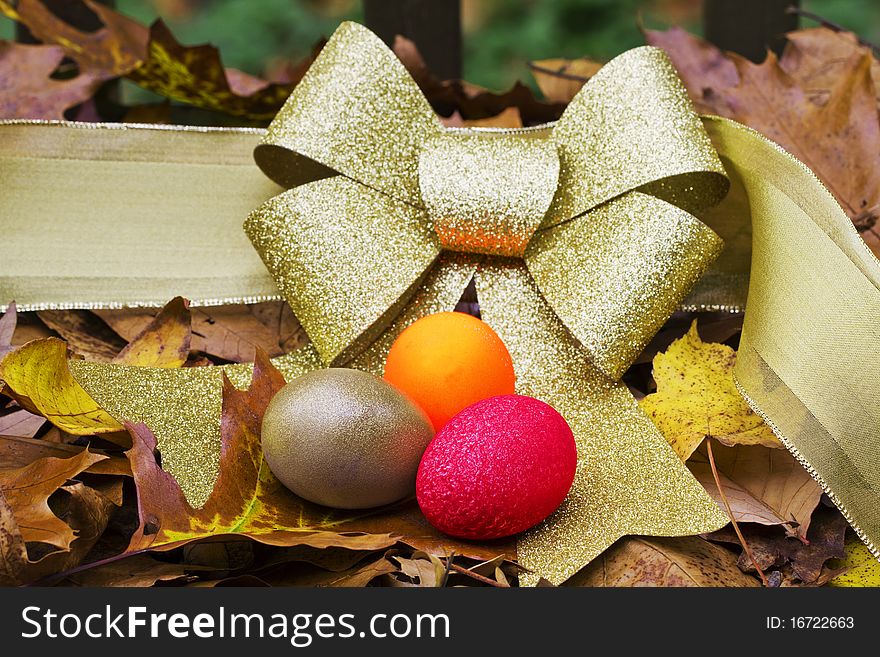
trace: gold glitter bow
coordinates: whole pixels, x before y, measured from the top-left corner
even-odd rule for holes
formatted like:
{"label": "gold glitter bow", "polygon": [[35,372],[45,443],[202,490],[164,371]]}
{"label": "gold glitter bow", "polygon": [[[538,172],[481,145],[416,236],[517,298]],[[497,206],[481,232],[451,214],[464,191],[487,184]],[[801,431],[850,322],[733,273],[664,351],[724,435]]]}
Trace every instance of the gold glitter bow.
{"label": "gold glitter bow", "polygon": [[345,365],[381,372],[387,348],[401,329],[418,317],[455,302],[468,279],[475,275],[482,316],[502,337],[514,358],[518,392],[544,399],[562,413],[575,431],[580,462],[573,490],[557,514],[519,539],[518,554],[521,564],[554,582],[563,581],[623,534],[692,534],[718,527],[726,520],[682,465],[618,379],[682,300],[721,249],[721,240],[687,211],[717,203],[728,188],[723,168],[670,63],[660,50],[647,47],[629,51],[606,65],[576,97],[556,124],[532,130],[445,130],[405,68],[377,37],[358,24],[341,25],[269,128],[254,156],[266,175],[287,189],[250,214],[244,229],[326,365]]}
{"label": "gold glitter bow", "polygon": [[[403,66],[378,38],[358,24],[346,23],[337,30],[268,130],[254,155],[266,175],[288,190],[268,200],[247,218],[245,231],[312,341],[306,348],[273,361],[289,379],[317,366],[344,365],[381,373],[387,349],[403,328],[425,314],[453,309],[469,279],[476,280],[482,315],[508,345],[516,368],[518,392],[548,401],[569,421],[577,440],[579,463],[572,491],[556,514],[518,539],[518,560],[533,572],[522,579],[561,582],[625,534],[680,535],[711,531],[727,521],[618,380],[718,254],[722,240],[690,213],[722,199],[728,185],[720,162],[671,65],[661,51],[647,46],[627,52],[606,65],[579,93],[556,124],[521,130],[445,130]],[[221,368],[154,369],[125,367],[71,361],[73,373],[94,399],[117,418],[146,422],[158,437],[164,467],[177,477],[190,500],[197,504],[207,497],[216,476]],[[224,368],[237,386],[246,384],[250,366]]]}

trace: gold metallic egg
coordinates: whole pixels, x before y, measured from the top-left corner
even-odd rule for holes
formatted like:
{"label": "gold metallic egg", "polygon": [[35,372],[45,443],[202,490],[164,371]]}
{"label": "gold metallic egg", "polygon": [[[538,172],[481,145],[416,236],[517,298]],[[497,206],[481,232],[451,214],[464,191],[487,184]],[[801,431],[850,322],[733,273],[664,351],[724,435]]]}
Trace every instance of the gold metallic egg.
{"label": "gold metallic egg", "polygon": [[283,484],[300,497],[325,506],[350,509],[374,507],[394,502],[414,493],[416,474],[421,457],[434,434],[432,426],[426,415],[400,392],[382,379],[358,370],[331,368],[311,372],[297,378],[280,390],[268,406],[262,423],[262,444],[265,457],[270,469]]}

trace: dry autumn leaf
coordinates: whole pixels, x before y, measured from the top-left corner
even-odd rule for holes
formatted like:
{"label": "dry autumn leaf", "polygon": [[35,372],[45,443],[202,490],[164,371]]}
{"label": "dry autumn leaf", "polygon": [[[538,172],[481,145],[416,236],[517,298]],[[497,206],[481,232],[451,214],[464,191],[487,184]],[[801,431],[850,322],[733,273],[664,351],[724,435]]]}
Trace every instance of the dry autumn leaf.
{"label": "dry autumn leaf", "polygon": [[[779,63],[783,70],[803,85],[814,102],[821,103],[827,102],[831,89],[842,75],[846,75],[848,62],[854,54],[865,54],[872,55],[870,47],[859,43],[858,37],[854,33],[839,31],[822,26],[814,28],[798,30],[787,34],[785,49]],[[872,57],[871,76],[879,104],[880,102],[880,61]]]}
{"label": "dry autumn leaf", "polygon": [[599,71],[603,64],[586,58],[577,59],[552,59],[538,60],[529,62],[529,68],[539,88],[549,102],[563,103],[570,102],[586,82]]}
{"label": "dry autumn leaf", "polygon": [[[305,343],[305,335],[292,313],[278,309],[278,314],[274,316],[272,328],[261,320],[249,306],[238,305],[190,309],[192,328],[191,350],[208,354],[232,362],[253,362],[256,350],[261,349],[272,357],[295,349]],[[155,313],[145,309],[130,309],[126,310],[99,310],[93,311],[124,339],[133,340],[154,320]],[[261,304],[260,312],[267,317],[273,314]]]}
{"label": "dry autumn leaf", "polygon": [[[81,72],[100,81],[125,76],[143,87],[166,97],[200,107],[250,119],[265,120],[271,119],[289,95],[298,79],[282,84],[272,83],[233,69],[223,68],[217,49],[209,45],[191,47],[181,46],[162,21],[158,20],[149,28],[91,0],[82,0],[98,17],[105,26],[93,32],[84,32],[59,19],[40,0],[22,0],[14,8],[8,1],[0,0],[0,12],[26,25],[33,34],[45,43],[57,45],[79,65]],[[289,69],[304,72],[304,65]]]}
{"label": "dry autumn leaf", "polygon": [[0,119],[64,119],[64,111],[89,100],[102,82],[89,74],[83,73],[71,79],[59,80],[50,78],[64,58],[64,52],[60,47],[52,45],[27,45],[0,41]]}
{"label": "dry autumn leaf", "polygon": [[8,306],[6,311],[0,318],[0,359],[7,353],[12,350],[12,342],[15,332],[17,324],[17,310],[15,302],[11,302]]}
{"label": "dry autumn leaf", "polygon": [[846,572],[842,573],[831,580],[830,586],[841,587],[880,587],[880,563],[863,542],[856,537],[852,537],[845,545],[845,558],[836,565],[847,568]]}
{"label": "dry autumn leaf", "polygon": [[[342,572],[359,564],[367,557],[376,555],[376,551],[353,550],[335,547],[318,548],[306,545],[295,546],[272,550],[271,556],[261,561],[260,568],[267,568],[297,562],[308,563],[332,572]],[[249,542],[235,543],[242,547],[252,547]],[[194,544],[197,547],[214,545],[211,543]]]}
{"label": "dry autumn leaf", "polygon": [[141,308],[134,308],[130,309],[98,309],[91,311],[102,320],[127,342],[131,341],[146,329],[158,314],[156,310]]}
{"label": "dry autumn leaf", "polygon": [[401,542],[414,548],[436,556],[444,556],[453,553],[459,556],[484,561],[500,557],[510,560],[516,560],[516,538],[512,537],[483,542],[460,540],[443,534],[428,523],[415,500],[411,499],[391,507],[366,514],[359,518],[342,524],[337,530],[342,531],[356,531],[370,533],[392,532]]}
{"label": "dry autumn leaf", "polygon": [[[398,567],[383,556],[377,559],[370,559],[364,564],[357,564],[339,571],[328,570],[303,562],[291,562],[260,570],[257,577],[252,577],[245,581],[239,580],[243,585],[278,586],[340,587],[363,587],[380,578],[398,572]],[[217,583],[217,585],[237,584],[235,580]]]}
{"label": "dry autumn leaf", "polygon": [[401,572],[415,584],[421,587],[439,587],[445,584],[447,570],[445,565],[437,556],[420,551],[416,551],[411,558],[393,557],[400,567]]}
{"label": "dry autumn leaf", "polygon": [[39,0],[18,0],[15,5],[5,0],[0,0],[0,10],[4,15],[25,25],[34,36],[44,43],[61,46],[67,55],[77,62],[81,69],[103,80],[126,74],[138,65],[146,48],[148,33],[145,27],[97,2],[82,0],[106,27],[93,32],[84,32],[75,28],[59,18]]}
{"label": "dry autumn leaf", "polygon": [[28,582],[79,566],[107,527],[111,513],[121,504],[122,488],[120,478],[109,479],[96,487],[79,482],[74,482],[62,487],[56,495],[55,507],[76,535],[68,550],[59,550],[48,554],[29,566],[25,577]]}
{"label": "dry autumn leaf", "polygon": [[395,566],[388,560],[383,558],[358,568],[354,568],[339,574],[324,585],[334,587],[364,587],[370,584],[374,580],[379,577],[390,574],[396,571]]}
{"label": "dry autumn leaf", "polygon": [[506,110],[513,107],[517,108],[524,124],[531,125],[549,122],[558,119],[564,108],[563,104],[538,101],[532,91],[526,86],[518,82],[507,92],[498,94],[472,84],[457,80],[441,81],[432,74],[412,41],[398,34],[392,48],[438,114],[449,117],[456,111],[463,120],[484,119],[497,116]]}
{"label": "dry autumn leaf", "polygon": [[[746,572],[754,572],[753,556],[758,566],[765,572],[790,566],[793,574],[802,584],[815,585],[820,581],[825,565],[829,560],[844,557],[844,538],[848,525],[842,515],[829,508],[814,514],[806,542],[787,536],[777,528],[760,526],[740,527],[746,532],[746,540],[750,548],[751,556],[742,551],[738,561],[739,567]],[[723,542],[739,546],[739,539],[730,526],[707,536],[710,540]]]}
{"label": "dry autumn leaf", "polygon": [[25,410],[18,410],[6,415],[0,416],[0,437],[23,437],[28,438],[33,437],[46,421],[43,417],[31,413]]}
{"label": "dry autumn leaf", "polygon": [[464,120],[457,110],[450,116],[445,118],[441,117],[441,121],[445,127],[466,128],[503,128],[507,129],[523,127],[522,119],[519,110],[515,107],[511,107],[495,116],[481,119]]}
{"label": "dry autumn leaf", "polygon": [[61,584],[85,587],[148,587],[163,583],[180,583],[194,577],[187,573],[193,570],[182,564],[159,561],[149,554],[142,553],[117,560],[78,572],[71,573],[62,580]]}
{"label": "dry autumn leaf", "polygon": [[664,353],[658,353],[653,360],[653,376],[657,383],[657,392],[646,396],[640,402],[641,407],[651,418],[682,460],[687,460],[705,438],[712,437],[726,445],[761,445],[782,449],[782,445],[762,419],[752,411],[734,385],[733,372],[736,355],[733,349],[723,344],[705,343],[699,338],[696,319],[687,334],[672,343]]}
{"label": "dry autumn leaf", "polygon": [[743,573],[737,565],[735,555],[698,537],[664,538],[627,537],[620,540],[589,565],[571,578],[566,586],[617,587],[752,587],[759,586],[757,580]]}
{"label": "dry autumn leaf", "polygon": [[[647,43],[663,48],[676,66],[698,110],[731,118],[752,127],[780,145],[811,168],[834,195],[876,254],[880,254],[880,238],[871,232],[880,214],[880,123],[877,116],[877,92],[872,77],[877,62],[867,49],[852,49],[846,59],[836,64],[836,74],[822,79],[829,87],[821,99],[810,89],[815,67],[804,69],[803,77],[798,71],[798,50],[789,50],[788,60],[781,63],[771,51],[763,63],[757,64],[732,53],[726,53],[678,28],[664,32],[645,31]],[[801,52],[807,41],[801,40]]]}
{"label": "dry autumn leaf", "polygon": [[303,328],[286,301],[271,301],[254,304],[248,307],[254,316],[272,332],[273,336],[277,336],[276,342],[280,345],[282,353],[290,353],[307,344],[309,340]]}
{"label": "dry autumn leaf", "polygon": [[127,459],[119,455],[109,454],[105,451],[83,446],[51,442],[45,440],[5,435],[0,435],[0,461],[3,469],[18,468],[23,467],[39,459],[47,457],[53,457],[66,459],[88,450],[105,458],[91,464],[84,472],[96,474],[131,476],[131,469]]}
{"label": "dry autumn leaf", "polygon": [[26,547],[15,520],[12,508],[7,501],[2,489],[0,489],[0,586],[10,586],[20,584],[23,578],[23,574],[28,562]]}
{"label": "dry autumn leaf", "polygon": [[279,84],[258,79],[238,71],[224,68],[221,62],[219,51],[211,45],[188,47],[181,45],[162,21],[158,20],[150,27],[148,43],[143,61],[126,76],[148,90],[169,98],[197,106],[251,119],[268,120],[273,118],[293,89],[294,83]]}
{"label": "dry autumn leaf", "polygon": [[113,363],[146,367],[182,367],[189,355],[192,336],[191,319],[189,308],[189,302],[181,297],[177,297],[170,302],[113,358]]}
{"label": "dry autumn leaf", "polygon": [[8,319],[7,326],[11,327],[11,335],[8,339],[3,337],[0,330],[0,360],[7,353],[33,340],[42,339],[54,336],[53,332],[40,321],[36,313],[27,313],[17,314],[15,304],[11,302],[5,315],[0,320],[0,329]]}
{"label": "dry autumn leaf", "polygon": [[65,340],[72,351],[89,360],[104,362],[112,361],[116,354],[125,346],[125,342],[91,312],[86,310],[48,310],[36,312],[39,319],[49,328],[56,332]]}
{"label": "dry autumn leaf", "polygon": [[196,308],[192,310],[193,330],[193,350],[200,351],[234,362],[253,362],[258,349],[265,351],[271,357],[282,355],[278,335],[257,319],[247,306],[216,307]]}
{"label": "dry autumn leaf", "polygon": [[[822,489],[787,450],[773,449],[762,446],[741,445],[733,447],[715,445],[712,449],[723,493],[737,522],[752,522],[767,525],[783,525],[790,534],[805,540],[813,512],[820,501]],[[705,449],[701,447],[687,463],[688,467],[721,508],[726,508],[715,481]]]}
{"label": "dry autumn leaf", "polygon": [[48,505],[48,498],[66,482],[84,471],[90,466],[106,457],[85,450],[69,458],[45,457],[20,468],[0,470],[0,487],[7,502],[11,507],[22,538],[27,542],[37,542],[49,544],[66,551],[76,537],[72,528],[55,515]]}
{"label": "dry autumn leaf", "polygon": [[6,355],[0,363],[0,377],[6,384],[6,388],[14,399],[26,410],[43,416],[60,429],[74,435],[106,434],[122,431],[122,426],[97,404],[82,388],[71,375],[67,363],[68,353],[67,344],[56,338],[47,338],[31,342]]}

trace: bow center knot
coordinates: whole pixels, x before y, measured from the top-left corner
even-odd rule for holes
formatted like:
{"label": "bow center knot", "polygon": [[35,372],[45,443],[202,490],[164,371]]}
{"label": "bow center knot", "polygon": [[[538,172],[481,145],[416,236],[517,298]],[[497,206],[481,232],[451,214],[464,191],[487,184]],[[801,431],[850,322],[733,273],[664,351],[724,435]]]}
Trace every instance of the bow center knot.
{"label": "bow center knot", "polygon": [[554,143],[536,133],[505,134],[492,131],[450,131],[429,141],[421,151],[419,159],[419,184],[423,201],[443,248],[447,250],[520,257],[548,209],[556,191],[559,174],[559,159]]}

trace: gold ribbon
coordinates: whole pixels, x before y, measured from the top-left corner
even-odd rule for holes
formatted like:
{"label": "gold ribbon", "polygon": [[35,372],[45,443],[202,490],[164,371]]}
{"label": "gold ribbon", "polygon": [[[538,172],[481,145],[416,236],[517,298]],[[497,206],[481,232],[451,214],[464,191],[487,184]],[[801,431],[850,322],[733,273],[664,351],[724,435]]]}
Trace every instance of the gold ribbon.
{"label": "gold ribbon", "polygon": [[[344,25],[258,147],[258,161],[283,187],[298,186],[270,200],[247,220],[251,236],[314,343],[275,362],[289,378],[330,361],[380,372],[385,352],[401,329],[422,315],[453,308],[466,282],[476,274],[483,318],[500,332],[515,359],[519,391],[546,399],[568,418],[577,436],[580,460],[575,487],[558,514],[519,540],[520,562],[559,582],[624,533],[681,534],[703,531],[723,521],[616,379],[681,299],[719,248],[716,236],[680,208],[696,212],[725,239],[727,249],[682,305],[697,308],[742,308],[748,270],[749,218],[768,235],[766,254],[787,236],[794,264],[803,252],[816,253],[812,278],[845,297],[866,336],[876,332],[863,300],[876,298],[877,267],[842,213],[803,165],[738,124],[716,119],[704,120],[733,179],[734,191],[719,207],[708,208],[725,190],[721,170],[669,64],[658,50],[636,49],[605,66],[556,124],[532,131],[445,131],[394,57],[366,29]],[[257,131],[16,124],[2,127],[16,142],[0,140],[0,170],[13,184],[2,205],[12,244],[1,245],[0,292],[31,307],[92,307],[152,305],[182,291],[202,303],[277,298],[278,291],[234,230],[241,206],[263,201],[273,193],[243,161]],[[877,462],[878,445],[863,433],[846,440],[858,410],[857,396],[814,395],[828,381],[865,381],[853,364],[852,342],[827,340],[814,344],[779,295],[752,311],[764,271],[756,268],[737,372],[749,399],[817,475],[865,539],[877,536],[875,483],[863,472]],[[180,480],[192,502],[204,500],[216,477],[220,398],[220,368],[153,370],[71,361],[72,370],[88,391],[116,417],[149,423],[158,435],[164,465]],[[817,336],[846,332],[846,314],[835,315],[835,299],[819,294],[794,305],[829,323]],[[58,222],[61,215],[74,227],[124,235],[123,247],[73,230],[65,240],[49,241],[31,223]],[[816,235],[784,230],[780,218],[799,213],[831,237],[819,250]],[[529,240],[541,194],[549,194],[554,149],[560,167],[549,210]],[[775,360],[777,316],[797,340],[784,345],[786,373]],[[796,371],[794,352],[809,347],[823,365],[812,372]],[[796,265],[768,269],[776,290],[787,290],[786,276],[799,277]],[[225,368],[237,385],[247,385],[250,366]],[[46,253],[51,266],[34,269],[27,247]],[[83,262],[89,246],[104,251],[111,262]],[[66,190],[62,215],[45,187]],[[759,157],[767,157],[763,175],[740,176],[744,162],[759,172]],[[180,243],[164,233],[176,227],[197,241]],[[127,268],[124,257],[139,251],[143,262]],[[763,370],[748,353],[758,343]],[[849,289],[852,275],[870,283]],[[163,211],[147,217],[152,201]],[[229,242],[216,246],[214,232]],[[166,266],[148,268],[154,257]]]}
{"label": "gold ribbon", "polygon": [[746,262],[751,241],[751,270],[747,308],[734,376],[745,398],[829,495],[876,558],[880,559],[880,414],[873,397],[880,384],[880,369],[874,364],[872,350],[880,336],[880,263],[868,248],[837,201],[807,166],[758,133],[726,119],[711,117],[703,120],[721,155],[732,182],[731,195],[708,220],[725,232],[741,235],[730,254],[734,261]]}

